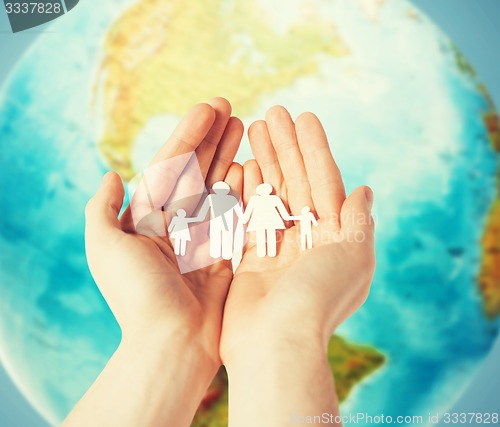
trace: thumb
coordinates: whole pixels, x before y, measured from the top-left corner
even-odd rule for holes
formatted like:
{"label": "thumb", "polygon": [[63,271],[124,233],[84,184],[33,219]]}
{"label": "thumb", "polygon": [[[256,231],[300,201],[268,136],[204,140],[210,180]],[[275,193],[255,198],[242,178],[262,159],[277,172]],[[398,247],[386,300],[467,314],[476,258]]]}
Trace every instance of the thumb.
{"label": "thumb", "polygon": [[360,234],[364,233],[365,237],[373,237],[374,229],[374,222],[371,214],[371,210],[373,203],[373,193],[370,187],[364,186],[355,189],[351,194],[344,202],[341,211],[341,228],[343,232],[354,234]]}
{"label": "thumb", "polygon": [[120,223],[118,219],[118,215],[123,204],[124,190],[120,176],[114,172],[109,172],[104,175],[99,188],[95,195],[89,201],[86,206],[85,212],[86,220],[86,236],[92,238],[102,237],[112,232],[121,231]]}

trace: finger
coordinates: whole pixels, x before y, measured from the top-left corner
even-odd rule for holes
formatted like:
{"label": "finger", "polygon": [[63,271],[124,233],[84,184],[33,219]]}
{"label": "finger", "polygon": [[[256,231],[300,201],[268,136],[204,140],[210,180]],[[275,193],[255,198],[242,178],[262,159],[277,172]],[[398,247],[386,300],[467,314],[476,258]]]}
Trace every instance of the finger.
{"label": "finger", "polygon": [[303,113],[296,120],[295,127],[299,145],[304,161],[311,190],[312,198],[317,212],[320,217],[325,216],[338,218],[341,208],[346,196],[343,182],[340,171],[333,158],[324,129],[319,120],[313,113]]}
{"label": "finger", "polygon": [[241,120],[235,117],[231,117],[228,122],[220,142],[218,146],[206,179],[207,187],[210,188],[216,182],[224,179],[233,163],[234,158],[238,150],[242,137],[244,128]]}
{"label": "finger", "polygon": [[368,186],[363,186],[355,189],[345,201],[341,209],[341,230],[343,235],[347,236],[350,240],[360,242],[373,239],[374,229],[374,223],[371,214],[371,210],[373,202],[373,192]]}
{"label": "finger", "polygon": [[243,197],[244,205],[246,206],[250,198],[256,194],[255,191],[257,186],[263,182],[261,173],[257,163],[255,160],[248,160],[243,166],[243,170],[244,174],[243,179]]}
{"label": "finger", "polygon": [[153,158],[150,164],[154,164],[166,159],[195,151],[205,138],[211,129],[216,119],[216,113],[214,109],[211,105],[202,103],[195,106],[190,110],[177,126],[167,141],[160,149]]}
{"label": "finger", "polygon": [[167,209],[172,210],[178,210],[177,203],[183,199],[183,207],[190,216],[193,213],[205,192],[206,184],[206,178],[222,136],[228,123],[231,112],[231,106],[226,99],[218,97],[211,100],[209,103],[215,111],[216,117],[214,123],[206,136],[195,151],[195,157],[188,162],[177,180],[176,186],[170,194]]}
{"label": "finger", "polygon": [[140,182],[128,208],[124,212],[121,221],[124,229],[133,232],[138,222],[153,210],[157,209],[165,203],[173,192],[175,186],[188,163],[192,163],[193,153],[205,138],[215,122],[216,114],[212,106],[208,104],[198,104],[190,110],[177,126],[172,134],[156,154],[142,175]]}
{"label": "finger", "polygon": [[309,206],[314,210],[315,208],[312,200],[308,178],[302,156],[297,141],[294,124],[287,110],[283,107],[279,106],[275,106],[270,109],[266,115],[266,119],[272,143],[276,151],[279,163],[286,185],[288,203],[293,214],[298,214],[304,206]]}
{"label": "finger", "polygon": [[[225,99],[215,98],[208,104],[199,104],[192,108],[176,128],[167,142],[154,157],[148,168],[143,172],[142,179],[138,186],[130,205],[131,209],[125,212],[122,219],[124,226],[128,229],[137,228],[137,224],[152,212],[161,208],[176,192],[180,194],[191,194],[184,191],[187,187],[196,194],[203,194],[204,180],[219,141],[229,118],[231,106]],[[196,206],[197,201],[193,199],[192,204]],[[192,155],[194,151],[196,158]]]}
{"label": "finger", "polygon": [[231,193],[240,201],[242,197],[243,185],[243,168],[240,164],[236,163],[232,163],[228,170],[224,180],[231,188]]}
{"label": "finger", "polygon": [[218,97],[209,101],[210,104],[215,112],[215,119],[210,129],[195,151],[201,172],[204,179],[206,178],[216,152],[229,120],[232,108],[230,104],[225,98]]}
{"label": "finger", "polygon": [[85,210],[86,220],[86,231],[85,229],[86,238],[89,242],[106,241],[108,236],[114,233],[120,233],[122,232],[118,215],[122,207],[124,194],[124,189],[119,175],[114,172],[108,172],[103,178],[100,186],[97,192],[88,202]]}
{"label": "finger", "polygon": [[133,215],[135,223],[151,211],[161,208],[176,192],[183,194],[178,188],[180,184],[193,190],[195,194],[202,193],[204,186],[204,181],[211,159],[211,150],[215,151],[215,142],[218,137],[218,133],[222,133],[225,126],[223,109],[227,107],[227,101],[221,102],[216,99],[211,101],[217,106],[218,110],[208,104],[199,104],[192,108],[180,122],[166,143],[154,157],[149,167],[143,172],[142,181],[138,187],[131,202]]}
{"label": "finger", "polygon": [[258,164],[262,174],[263,181],[272,185],[275,190],[275,194],[281,198],[286,205],[287,203],[287,190],[281,169],[278,160],[277,154],[271,140],[266,122],[262,120],[252,123],[248,131],[248,135],[253,155]]}

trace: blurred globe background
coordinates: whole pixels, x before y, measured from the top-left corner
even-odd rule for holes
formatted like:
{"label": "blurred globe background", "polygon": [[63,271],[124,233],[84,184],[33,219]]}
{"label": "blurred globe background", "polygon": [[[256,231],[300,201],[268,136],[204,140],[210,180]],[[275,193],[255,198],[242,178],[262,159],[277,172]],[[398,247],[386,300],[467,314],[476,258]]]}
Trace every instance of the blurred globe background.
{"label": "blurred globe background", "polygon": [[[117,169],[126,180],[142,168],[190,105],[217,95],[227,96],[247,125],[275,103],[285,104],[294,115],[312,109],[324,122],[349,190],[364,182],[374,187],[376,197],[378,267],[371,297],[362,310],[339,330],[330,352],[344,411],[392,415],[424,414],[448,409],[466,388],[494,342],[497,333],[500,292],[497,257],[499,221],[497,183],[499,136],[498,119],[489,95],[460,51],[407,1],[300,1],[283,3],[211,1],[202,4],[183,1],[114,1],[96,9],[90,2],[84,2],[69,15],[53,23],[22,57],[0,93],[2,220],[0,226],[0,343],[2,361],[32,404],[53,424],[60,420],[93,381],[119,342],[119,330],[87,271],[83,250],[83,206],[107,168]],[[221,398],[198,415],[198,425],[224,425],[224,378],[222,374],[214,385]],[[251,157],[247,145],[238,153],[241,161]]]}

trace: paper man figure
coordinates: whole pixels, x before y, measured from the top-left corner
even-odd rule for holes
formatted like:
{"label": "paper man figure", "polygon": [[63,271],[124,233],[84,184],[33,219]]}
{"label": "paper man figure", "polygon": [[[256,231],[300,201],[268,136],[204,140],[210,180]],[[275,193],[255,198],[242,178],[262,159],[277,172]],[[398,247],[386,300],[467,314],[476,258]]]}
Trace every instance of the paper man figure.
{"label": "paper man figure", "polygon": [[174,240],[174,251],[175,255],[179,256],[184,256],[186,252],[186,247],[187,241],[191,241],[191,237],[188,224],[192,222],[196,222],[194,218],[186,218],[186,211],[183,209],[177,209],[177,216],[174,216],[171,221],[168,228],[169,235],[172,240]]}
{"label": "paper man figure", "polygon": [[291,219],[300,221],[300,235],[301,247],[302,251],[312,248],[312,224],[318,227],[318,223],[314,215],[310,210],[310,206],[304,206],[301,211],[301,215],[297,216],[292,216]]}
{"label": "paper man figure", "polygon": [[291,218],[282,201],[278,196],[271,194],[273,188],[270,184],[264,183],[257,186],[256,191],[257,195],[251,197],[244,214],[243,221],[244,224],[248,222],[247,232],[256,231],[257,257],[263,257],[267,255],[271,257],[276,256],[277,247],[276,240],[276,234],[277,230],[286,228],[283,220],[290,220]]}
{"label": "paper man figure", "polygon": [[[214,258],[221,257],[226,260],[230,260],[233,255],[233,251],[237,251],[237,248],[233,248],[234,236],[234,213],[241,221],[243,217],[242,209],[236,197],[229,194],[230,188],[228,184],[222,181],[218,181],[212,185],[213,194],[209,194],[201,207],[198,215],[193,222],[198,222],[203,221],[210,210],[210,256]],[[237,240],[243,244],[242,238]]]}

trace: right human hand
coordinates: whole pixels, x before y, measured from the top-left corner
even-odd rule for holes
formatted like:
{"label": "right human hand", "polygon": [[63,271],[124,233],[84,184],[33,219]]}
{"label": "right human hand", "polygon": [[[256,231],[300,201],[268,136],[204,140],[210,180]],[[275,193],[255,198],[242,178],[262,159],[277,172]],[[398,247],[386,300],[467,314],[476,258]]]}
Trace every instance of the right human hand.
{"label": "right human hand", "polygon": [[264,182],[271,184],[291,213],[299,213],[304,206],[309,206],[319,219],[315,231],[314,248],[305,252],[301,252],[299,225],[292,226],[280,234],[277,257],[258,258],[253,238],[247,246],[241,263],[235,273],[225,306],[221,344],[221,358],[226,365],[231,364],[244,353],[246,359],[271,341],[297,339],[318,340],[318,345],[325,348],[331,335],[337,326],[358,309],[367,297],[375,266],[374,245],[374,228],[371,212],[373,193],[368,187],[358,187],[347,199],[340,172],[332,156],[325,133],[318,118],[310,113],[300,114],[295,124],[286,110],[280,106],[269,109],[265,121],[257,121],[249,129],[250,143],[256,160],[245,163],[243,199],[246,206],[258,185]]}
{"label": "right human hand", "polygon": [[[130,206],[119,220],[118,215],[123,203],[124,191],[120,178],[110,171],[105,177],[96,195],[89,201],[86,211],[86,247],[88,263],[95,281],[122,329],[123,340],[142,340],[147,336],[152,341],[182,342],[182,346],[197,347],[198,353],[213,375],[220,364],[219,353],[219,342],[224,302],[233,275],[230,264],[221,262],[181,275],[172,246],[165,233],[163,221],[159,222],[164,234],[146,236],[135,228]],[[200,104],[194,107],[181,122],[167,142],[156,155],[151,163],[152,167],[170,159],[194,152],[199,166],[198,171],[209,187],[215,181],[226,180],[234,187],[241,187],[242,167],[232,162],[238,148],[243,131],[241,120],[231,116],[231,106],[225,99],[215,98],[208,104]],[[190,177],[168,170],[170,180],[163,179],[158,183],[172,193],[180,187],[191,185]],[[171,194],[166,194],[161,202],[162,206]],[[162,211],[152,212],[161,215]]]}

